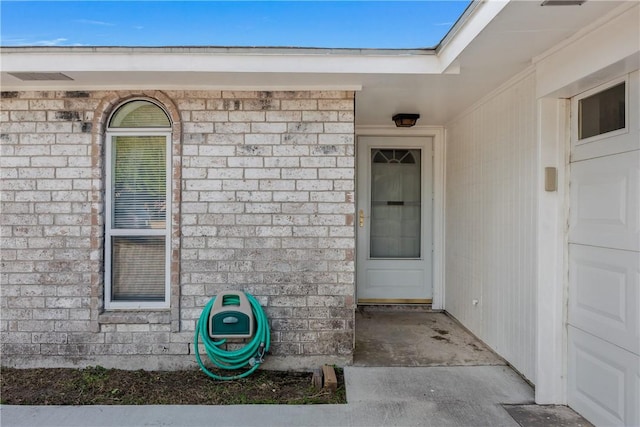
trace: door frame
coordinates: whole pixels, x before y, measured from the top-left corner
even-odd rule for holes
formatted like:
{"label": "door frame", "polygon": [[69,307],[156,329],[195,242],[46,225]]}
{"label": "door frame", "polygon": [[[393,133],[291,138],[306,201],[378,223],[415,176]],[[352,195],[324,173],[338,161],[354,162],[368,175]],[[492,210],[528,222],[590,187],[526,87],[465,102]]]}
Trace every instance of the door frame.
{"label": "door frame", "polygon": [[[445,240],[444,232],[445,206],[445,132],[444,127],[436,126],[420,126],[404,129],[388,126],[356,126],[355,130],[356,142],[360,136],[419,137],[431,137],[433,141],[433,204],[432,227],[433,237],[432,268],[432,282],[433,286],[432,305],[432,310],[445,310],[444,272]],[[356,276],[356,289],[358,279]]]}

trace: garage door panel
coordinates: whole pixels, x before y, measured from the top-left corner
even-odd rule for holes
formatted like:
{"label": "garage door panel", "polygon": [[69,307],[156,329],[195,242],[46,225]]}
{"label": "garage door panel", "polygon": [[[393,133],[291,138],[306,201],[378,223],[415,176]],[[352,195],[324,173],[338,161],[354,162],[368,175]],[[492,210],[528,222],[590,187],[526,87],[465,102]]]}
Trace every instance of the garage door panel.
{"label": "garage door panel", "polygon": [[568,316],[569,323],[583,330],[598,336],[611,343],[634,353],[640,354],[640,253],[634,252],[600,248],[571,244],[569,250],[570,297]]}
{"label": "garage door panel", "polygon": [[612,138],[604,138],[598,141],[575,146],[571,155],[571,161],[574,162],[603,156],[605,152],[606,155],[617,154],[639,149],[640,141],[640,134],[637,129]]}
{"label": "garage door panel", "polygon": [[568,333],[569,343],[569,359],[573,362],[568,365],[568,404],[596,425],[636,425],[640,423],[638,386],[640,362],[640,356],[634,354],[573,327],[569,327]]}
{"label": "garage door panel", "polygon": [[638,185],[640,178],[640,151],[615,155],[572,163],[571,174],[570,203],[571,203],[570,216],[569,242],[595,246],[640,251],[640,189]]}

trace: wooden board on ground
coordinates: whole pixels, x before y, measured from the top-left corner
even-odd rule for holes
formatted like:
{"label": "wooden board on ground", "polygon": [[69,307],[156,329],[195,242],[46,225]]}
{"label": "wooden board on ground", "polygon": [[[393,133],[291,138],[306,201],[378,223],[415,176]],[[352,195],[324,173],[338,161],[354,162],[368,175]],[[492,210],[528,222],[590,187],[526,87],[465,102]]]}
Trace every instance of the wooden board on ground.
{"label": "wooden board on ground", "polygon": [[324,388],[329,389],[333,391],[337,390],[337,379],[334,368],[328,365],[323,365],[322,369],[324,378]]}

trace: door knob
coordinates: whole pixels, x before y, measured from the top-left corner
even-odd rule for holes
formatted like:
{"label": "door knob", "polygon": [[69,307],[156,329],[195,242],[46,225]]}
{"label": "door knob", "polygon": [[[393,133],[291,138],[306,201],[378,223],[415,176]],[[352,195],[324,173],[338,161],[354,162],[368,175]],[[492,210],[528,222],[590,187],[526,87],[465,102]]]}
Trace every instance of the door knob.
{"label": "door knob", "polygon": [[360,227],[364,227],[364,212],[361,208],[359,211],[359,225]]}

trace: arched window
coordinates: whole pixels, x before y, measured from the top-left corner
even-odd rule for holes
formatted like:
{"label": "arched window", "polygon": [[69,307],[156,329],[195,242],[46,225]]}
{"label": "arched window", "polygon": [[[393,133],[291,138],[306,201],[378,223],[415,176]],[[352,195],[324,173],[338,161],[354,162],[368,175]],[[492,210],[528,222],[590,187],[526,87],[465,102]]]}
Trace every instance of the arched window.
{"label": "arched window", "polygon": [[171,123],[165,111],[158,105],[148,100],[135,100],[125,103],[116,109],[109,120],[106,136],[106,175],[105,274],[105,309],[169,308],[170,263],[171,151]]}

